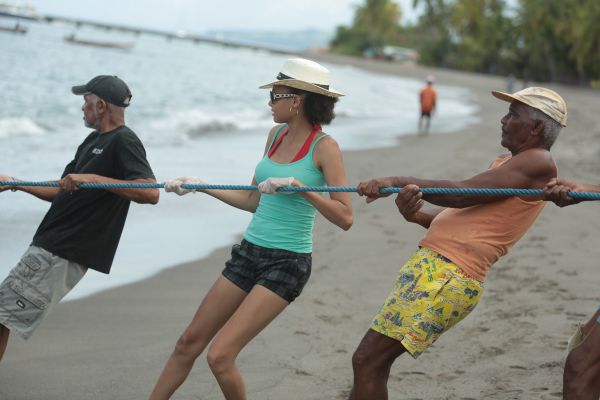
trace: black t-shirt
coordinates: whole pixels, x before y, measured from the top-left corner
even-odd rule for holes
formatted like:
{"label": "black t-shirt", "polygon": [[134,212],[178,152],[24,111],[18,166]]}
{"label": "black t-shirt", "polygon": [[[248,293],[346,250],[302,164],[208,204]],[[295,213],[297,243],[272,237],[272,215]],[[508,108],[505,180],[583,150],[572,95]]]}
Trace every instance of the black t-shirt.
{"label": "black t-shirt", "polygon": [[[86,267],[108,274],[119,242],[131,201],[103,189],[82,189],[71,193],[60,190],[34,236],[32,244],[45,249],[58,256],[78,263]],[[144,147],[136,134],[124,125],[114,130],[101,134],[94,130],[79,147],[73,160],[66,166],[62,176],[72,173],[83,174],[89,173],[120,180],[130,180],[148,178],[155,178],[147,160]]]}

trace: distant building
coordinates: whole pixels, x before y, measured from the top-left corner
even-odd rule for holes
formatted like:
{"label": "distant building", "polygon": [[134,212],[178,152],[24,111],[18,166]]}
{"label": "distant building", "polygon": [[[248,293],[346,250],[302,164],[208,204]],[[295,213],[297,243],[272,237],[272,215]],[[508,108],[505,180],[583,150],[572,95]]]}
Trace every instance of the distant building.
{"label": "distant building", "polygon": [[363,51],[363,58],[403,62],[412,62],[416,63],[419,59],[419,55],[417,51],[413,49],[409,48],[396,46],[392,46],[388,45],[389,46],[378,47],[380,48],[369,47]]}
{"label": "distant building", "polygon": [[385,59],[390,61],[413,62],[417,62],[419,58],[419,53],[414,49],[404,47],[394,46],[384,46],[382,50],[382,54]]}
{"label": "distant building", "polygon": [[20,4],[20,2],[16,4],[13,2],[0,2],[0,16],[10,17],[17,18],[33,20],[37,20],[41,18],[36,9],[33,5],[27,4]]}

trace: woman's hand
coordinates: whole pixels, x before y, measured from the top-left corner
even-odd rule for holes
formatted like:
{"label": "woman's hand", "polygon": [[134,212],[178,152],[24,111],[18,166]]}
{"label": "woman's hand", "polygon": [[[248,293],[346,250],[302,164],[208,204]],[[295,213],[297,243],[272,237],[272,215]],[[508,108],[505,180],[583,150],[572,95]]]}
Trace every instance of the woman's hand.
{"label": "woman's hand", "polygon": [[277,189],[281,187],[285,187],[290,186],[294,183],[294,177],[289,177],[279,178],[271,177],[258,184],[258,191],[262,194],[273,194],[277,193]]}
{"label": "woman's hand", "polygon": [[180,186],[186,184],[205,184],[206,182],[198,178],[192,177],[180,177],[165,182],[165,192],[173,192],[181,196],[182,196],[191,192],[196,192],[196,189],[185,189]]}

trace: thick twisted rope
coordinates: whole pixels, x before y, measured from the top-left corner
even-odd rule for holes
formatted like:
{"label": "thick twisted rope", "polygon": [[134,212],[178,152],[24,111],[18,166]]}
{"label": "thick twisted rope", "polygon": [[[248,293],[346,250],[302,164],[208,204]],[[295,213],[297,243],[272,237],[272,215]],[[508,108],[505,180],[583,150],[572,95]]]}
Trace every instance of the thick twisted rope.
{"label": "thick twisted rope", "polygon": [[[495,196],[539,196],[544,194],[543,190],[539,189],[490,188],[419,188],[423,194],[444,195],[472,195]],[[164,188],[164,183],[81,183],[78,188],[85,189],[120,189],[143,188]],[[304,186],[300,187],[288,186],[277,189],[280,192],[357,192],[357,188],[353,186]],[[185,189],[198,190],[257,190],[257,185],[227,185],[205,184],[182,184],[181,187]],[[42,181],[38,182],[30,181],[0,181],[0,186],[60,187],[58,181]],[[593,200],[600,200],[600,193],[594,192],[578,192],[568,191],[570,197],[578,199]],[[390,187],[380,189],[380,193],[398,193],[403,189],[399,187]]]}

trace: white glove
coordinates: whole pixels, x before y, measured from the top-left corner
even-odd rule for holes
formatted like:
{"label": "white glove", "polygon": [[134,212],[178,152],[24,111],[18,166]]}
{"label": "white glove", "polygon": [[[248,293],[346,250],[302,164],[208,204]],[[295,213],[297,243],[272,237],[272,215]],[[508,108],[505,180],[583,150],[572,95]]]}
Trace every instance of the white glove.
{"label": "white glove", "polygon": [[294,177],[290,177],[278,178],[271,177],[258,184],[258,189],[260,193],[267,194],[274,194],[277,192],[277,188],[287,186],[291,186],[294,181]]}
{"label": "white glove", "polygon": [[205,184],[206,182],[200,179],[193,177],[180,177],[165,182],[165,192],[173,192],[181,196],[182,196],[191,192],[197,192],[193,189],[185,189],[180,186],[183,184]]}

